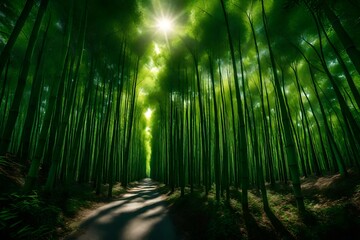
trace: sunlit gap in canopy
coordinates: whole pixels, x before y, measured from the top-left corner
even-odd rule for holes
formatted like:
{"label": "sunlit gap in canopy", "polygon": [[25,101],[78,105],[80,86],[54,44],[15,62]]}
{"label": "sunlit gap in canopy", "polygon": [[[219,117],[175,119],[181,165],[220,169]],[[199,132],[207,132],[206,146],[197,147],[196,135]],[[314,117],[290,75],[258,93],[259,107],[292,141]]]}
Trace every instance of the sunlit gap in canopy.
{"label": "sunlit gap in canopy", "polygon": [[151,142],[152,138],[151,127],[151,118],[153,111],[152,109],[148,108],[147,109],[145,113],[144,111],[144,116],[146,120],[145,136],[145,140],[146,158],[146,176],[149,177],[150,177],[151,173]]}
{"label": "sunlit gap in canopy", "polygon": [[170,47],[170,37],[176,37],[180,30],[179,22],[184,13],[182,12],[175,12],[174,7],[171,3],[171,1],[165,4],[161,1],[153,0],[152,3],[153,7],[153,11],[151,15],[151,27],[154,31],[154,35],[157,36],[159,41],[165,41],[167,46]]}
{"label": "sunlit gap in canopy", "polygon": [[162,18],[157,19],[157,28],[165,34],[167,34],[167,33],[172,31],[173,29],[173,21],[170,19],[166,17],[162,17]]}
{"label": "sunlit gap in canopy", "polygon": [[163,34],[167,45],[169,45],[169,38],[170,34],[172,34],[175,29],[175,19],[174,19],[170,16],[165,15],[161,14],[160,16],[155,17],[155,24],[156,32],[159,33]]}

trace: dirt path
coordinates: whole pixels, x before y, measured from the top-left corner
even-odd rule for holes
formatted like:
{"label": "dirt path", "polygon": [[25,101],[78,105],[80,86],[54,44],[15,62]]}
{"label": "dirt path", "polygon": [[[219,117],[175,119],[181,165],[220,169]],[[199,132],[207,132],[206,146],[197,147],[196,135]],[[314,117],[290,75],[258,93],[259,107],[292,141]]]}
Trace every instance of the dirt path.
{"label": "dirt path", "polygon": [[139,184],[132,188],[119,200],[103,206],[91,212],[80,225],[79,230],[67,239],[72,240],[76,239],[79,240],[113,240],[117,239],[126,240],[139,240],[143,239],[156,240],[166,239],[167,240],[178,239],[175,233],[175,229],[168,215],[164,196],[157,191],[157,184],[149,179],[143,179]]}

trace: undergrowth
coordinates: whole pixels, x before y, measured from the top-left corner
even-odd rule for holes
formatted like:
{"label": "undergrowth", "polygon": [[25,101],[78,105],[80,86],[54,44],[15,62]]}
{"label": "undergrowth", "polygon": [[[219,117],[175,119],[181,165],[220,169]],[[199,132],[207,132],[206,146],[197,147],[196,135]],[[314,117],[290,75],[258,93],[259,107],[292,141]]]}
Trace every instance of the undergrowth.
{"label": "undergrowth", "polygon": [[61,226],[62,222],[61,215],[61,209],[57,206],[46,203],[42,200],[36,192],[31,193],[33,194],[24,195],[13,193],[6,196],[0,196],[0,234],[3,239],[52,239],[56,237],[56,226]]}
{"label": "undergrowth", "polygon": [[[76,184],[66,188],[58,188],[50,193],[40,190],[33,191],[31,194],[9,193],[0,195],[0,233],[1,239],[27,239],[31,240],[36,239],[59,239],[62,235],[66,235],[73,230],[69,228],[68,221],[76,217],[77,213],[83,209],[90,208],[95,203],[112,201],[106,197],[107,190],[107,186],[103,186],[102,193],[96,196],[92,187],[88,184]],[[114,189],[114,196],[121,194],[124,190],[120,187]]]}
{"label": "undergrowth", "polygon": [[360,196],[360,180],[357,174],[351,174],[348,178],[342,179],[336,175],[325,177],[304,179],[304,186],[303,190],[307,212],[306,216],[300,216],[297,211],[296,204],[290,185],[279,185],[274,188],[268,187],[267,194],[272,215],[268,215],[264,210],[259,190],[253,189],[249,191],[249,213],[243,214],[241,206],[241,192],[236,189],[231,189],[231,198],[229,203],[223,200],[216,202],[213,188],[206,197],[201,188],[191,194],[187,188],[185,196],[181,197],[178,189],[168,197],[170,213],[176,226],[186,239],[302,239],[320,240],[331,239],[360,239]]}
{"label": "undergrowth", "polygon": [[184,239],[242,239],[240,230],[238,213],[231,209],[225,201],[216,202],[213,195],[209,195],[208,197],[204,196],[201,192],[197,191],[192,194],[188,194],[180,198],[180,193],[176,191],[176,192],[170,195],[168,199],[170,206],[170,215],[173,219],[176,226],[180,227],[180,235],[184,235]]}
{"label": "undergrowth", "polygon": [[[27,194],[21,192],[25,177],[24,166],[17,163],[16,156],[8,155],[0,157],[0,239],[27,239],[31,240],[38,239],[57,239],[71,231],[67,223],[69,219],[73,219],[81,209],[89,208],[93,203],[111,201],[106,196],[108,185],[102,185],[101,195],[95,195],[94,188],[89,184],[74,184],[70,186],[66,186],[58,187],[51,192],[47,192],[40,188],[33,191]],[[117,184],[112,191],[115,197],[125,191]]]}

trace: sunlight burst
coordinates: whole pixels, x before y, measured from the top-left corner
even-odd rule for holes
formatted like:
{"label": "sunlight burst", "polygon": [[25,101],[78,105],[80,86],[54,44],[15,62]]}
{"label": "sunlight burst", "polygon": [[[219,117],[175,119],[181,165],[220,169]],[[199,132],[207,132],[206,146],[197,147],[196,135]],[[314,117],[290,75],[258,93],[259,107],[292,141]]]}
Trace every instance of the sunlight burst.
{"label": "sunlight burst", "polygon": [[163,18],[157,19],[157,25],[156,25],[159,30],[165,33],[170,32],[172,31],[173,27],[173,25],[172,20],[169,19],[165,17],[161,17]]}
{"label": "sunlight burst", "polygon": [[153,111],[149,108],[148,108],[146,112],[144,114],[146,119],[149,120],[151,117]]}

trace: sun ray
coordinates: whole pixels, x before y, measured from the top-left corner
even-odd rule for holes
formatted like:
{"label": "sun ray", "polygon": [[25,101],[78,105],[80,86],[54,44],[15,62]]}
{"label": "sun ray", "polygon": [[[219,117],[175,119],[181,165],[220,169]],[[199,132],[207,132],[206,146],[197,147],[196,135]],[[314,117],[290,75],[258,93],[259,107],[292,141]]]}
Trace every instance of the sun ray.
{"label": "sun ray", "polygon": [[172,20],[165,17],[161,17],[163,18],[157,19],[157,25],[156,25],[159,30],[165,33],[171,32],[173,29],[173,24]]}

